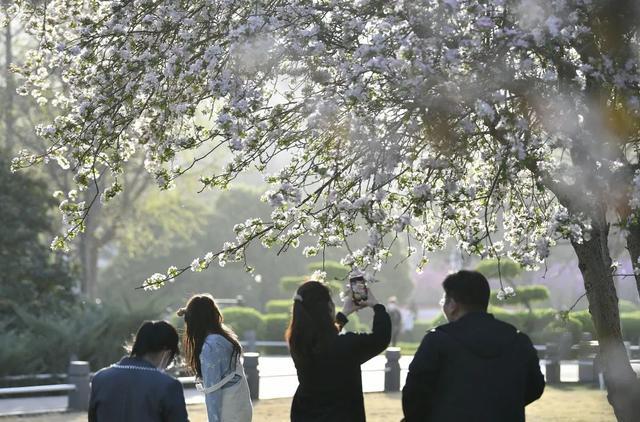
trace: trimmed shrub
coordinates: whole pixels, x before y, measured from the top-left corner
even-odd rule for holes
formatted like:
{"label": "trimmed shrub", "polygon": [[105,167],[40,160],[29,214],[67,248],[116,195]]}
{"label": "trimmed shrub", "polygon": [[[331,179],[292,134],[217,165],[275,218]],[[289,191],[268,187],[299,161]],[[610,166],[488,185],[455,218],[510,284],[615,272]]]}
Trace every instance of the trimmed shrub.
{"label": "trimmed shrub", "polygon": [[595,335],[595,327],[594,327],[591,315],[588,310],[579,311],[571,312],[571,316],[581,322],[582,326],[581,330],[584,332],[589,332]]}
{"label": "trimmed shrub", "polygon": [[326,277],[327,281],[340,280],[346,280],[350,270],[350,268],[339,263],[339,262],[331,260],[325,261],[324,267],[322,262],[315,262],[308,265],[309,272],[320,271],[324,270],[326,273]]}
{"label": "trimmed shrub", "polygon": [[628,300],[620,300],[619,303],[619,311],[622,313],[635,312],[640,311],[640,305],[637,304]]}
{"label": "trimmed shrub", "polygon": [[259,340],[276,341],[284,341],[285,332],[288,326],[290,319],[289,314],[283,313],[277,314],[267,314],[263,315],[263,324],[262,329],[259,335]]}
{"label": "trimmed shrub", "polygon": [[266,304],[266,309],[267,313],[271,314],[276,313],[284,313],[291,314],[292,307],[293,305],[292,300],[288,299],[279,299],[277,300],[269,300]]}
{"label": "trimmed shrub", "polygon": [[257,334],[261,332],[263,324],[263,315],[256,309],[248,307],[228,307],[223,310],[224,323],[231,327],[236,334],[240,339],[244,338],[247,331],[254,330]]}
{"label": "trimmed shrub", "polygon": [[[481,273],[487,278],[498,278],[499,276],[506,279],[513,279],[523,271],[521,265],[512,260],[503,258],[499,261],[496,259],[486,259],[482,261],[477,265],[476,270]],[[497,270],[499,266],[500,271]]]}
{"label": "trimmed shrub", "polygon": [[[640,337],[640,311],[636,311],[634,312],[622,312],[620,316],[622,332],[624,340],[630,341],[635,345]],[[580,332],[591,332],[595,339],[597,337],[591,316],[588,310],[581,311],[570,312],[570,318],[577,320],[581,323]],[[574,340],[579,340],[579,335],[578,337]]]}
{"label": "trimmed shrub", "polygon": [[569,332],[571,335],[573,343],[577,343],[580,339],[582,331],[582,323],[578,319],[571,315],[564,319],[559,318],[555,319],[546,326],[542,333],[541,341],[550,342],[556,341],[564,332]]}
{"label": "trimmed shrub", "polygon": [[633,342],[631,344],[636,344],[640,338],[640,310],[635,312],[629,312],[621,313],[620,317],[621,319],[622,332],[624,340]]}
{"label": "trimmed shrub", "polygon": [[293,295],[296,290],[299,286],[301,284],[307,280],[307,276],[286,276],[281,278],[279,283],[281,290],[292,295]]}
{"label": "trimmed shrub", "polygon": [[[293,295],[299,286],[306,281],[309,280],[309,276],[285,276],[280,279],[280,286],[281,290],[292,295]],[[343,283],[339,281],[335,280],[328,280],[326,284],[330,290],[332,295],[337,296],[339,292],[343,289]]]}
{"label": "trimmed shrub", "polygon": [[531,302],[542,301],[549,299],[549,290],[546,286],[540,285],[529,285],[525,286],[517,286],[514,288],[516,295],[500,300],[497,297],[498,291],[495,290],[491,292],[490,300],[490,304],[494,306],[520,305],[527,306],[531,306]]}

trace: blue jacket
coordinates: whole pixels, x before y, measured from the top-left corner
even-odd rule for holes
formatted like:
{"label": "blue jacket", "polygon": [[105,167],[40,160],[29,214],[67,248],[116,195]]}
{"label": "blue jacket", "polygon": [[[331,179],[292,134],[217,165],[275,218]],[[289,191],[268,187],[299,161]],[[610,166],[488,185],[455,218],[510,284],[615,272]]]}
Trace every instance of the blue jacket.
{"label": "blue jacket", "polygon": [[98,371],[93,378],[91,385],[91,394],[88,418],[89,422],[188,422],[187,414],[182,385],[178,380],[160,371],[145,359],[125,357],[116,364]]}

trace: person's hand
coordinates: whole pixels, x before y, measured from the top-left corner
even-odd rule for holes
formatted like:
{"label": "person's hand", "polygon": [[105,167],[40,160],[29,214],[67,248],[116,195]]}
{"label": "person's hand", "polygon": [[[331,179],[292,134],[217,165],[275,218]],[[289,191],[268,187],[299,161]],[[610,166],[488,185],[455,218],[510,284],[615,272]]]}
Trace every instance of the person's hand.
{"label": "person's hand", "polygon": [[347,287],[344,293],[343,306],[341,312],[346,316],[363,308],[368,305],[364,304],[357,305],[353,302],[352,293],[350,287]]}
{"label": "person's hand", "polygon": [[368,296],[367,300],[362,303],[363,306],[373,307],[379,303],[377,299],[370,288],[368,290]]}

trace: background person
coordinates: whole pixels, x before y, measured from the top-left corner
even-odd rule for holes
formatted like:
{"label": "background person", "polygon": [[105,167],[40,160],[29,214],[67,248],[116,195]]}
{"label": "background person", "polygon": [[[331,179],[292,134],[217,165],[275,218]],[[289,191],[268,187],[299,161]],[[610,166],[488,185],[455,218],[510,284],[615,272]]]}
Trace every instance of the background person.
{"label": "background person", "polygon": [[402,319],[402,314],[400,309],[397,303],[397,299],[394,295],[388,298],[386,309],[390,317],[392,327],[391,336],[391,345],[395,347],[398,341],[399,336],[401,333],[403,328]]}
{"label": "background person", "polygon": [[130,356],[122,359],[117,363],[96,373],[92,381],[88,418],[89,422],[184,422],[188,420],[182,386],[179,381],[163,372],[178,353],[179,336],[174,327],[166,321],[146,321],[141,326],[136,335]]}
{"label": "background person", "polygon": [[[345,298],[343,310],[336,315],[335,308],[329,289],[322,283],[315,281],[307,281],[299,287],[295,296],[291,321],[286,333],[286,337],[297,372],[299,384],[293,399],[291,410],[291,422],[300,422],[330,421],[335,422],[360,422],[366,420],[365,415],[360,365],[383,351],[389,344],[391,333],[391,322],[384,306],[378,303],[370,290],[367,301],[358,306],[354,304],[350,294]],[[340,329],[348,322],[346,316],[366,306],[374,308],[374,316],[371,334],[351,333],[339,334]]]}
{"label": "background person", "polygon": [[188,365],[202,383],[209,422],[250,422],[252,418],[252,406],[247,381],[240,359],[242,349],[237,337],[233,331],[223,324],[223,318],[213,298],[209,295],[202,294],[191,297],[186,306],[178,311],[178,315],[184,317],[186,328],[183,339],[186,358]]}
{"label": "background person", "polygon": [[472,271],[460,271],[446,277],[442,285],[445,292],[443,310],[449,323],[428,332],[418,349],[410,366],[403,392],[402,403],[406,422],[525,422],[525,406],[542,396],[545,384],[536,350],[527,336],[508,324],[495,319],[487,310],[490,294],[489,284],[482,274]]}

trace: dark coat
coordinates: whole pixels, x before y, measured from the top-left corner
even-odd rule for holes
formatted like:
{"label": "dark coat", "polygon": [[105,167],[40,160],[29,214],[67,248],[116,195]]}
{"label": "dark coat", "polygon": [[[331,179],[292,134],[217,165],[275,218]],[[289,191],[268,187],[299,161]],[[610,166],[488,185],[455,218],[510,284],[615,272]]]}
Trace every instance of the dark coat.
{"label": "dark coat", "polygon": [[326,353],[314,357],[306,362],[294,361],[297,370],[299,385],[292,402],[291,422],[362,422],[366,421],[364,405],[360,365],[384,351],[390,342],[391,328],[391,321],[383,305],[377,304],[374,308],[374,316],[372,333],[348,333],[335,336]]}
{"label": "dark coat", "polygon": [[524,407],[541,396],[545,385],[536,350],[527,336],[508,324],[495,319],[492,315],[484,312],[476,312],[465,315],[455,322],[443,325],[429,332],[424,338],[410,366],[403,393],[403,409],[406,422],[520,422],[525,420]]}
{"label": "dark coat", "polygon": [[182,385],[178,380],[158,370],[146,360],[138,358],[124,358],[115,365],[102,369],[96,373],[91,382],[91,394],[88,421],[95,422],[188,422],[187,414]]}

